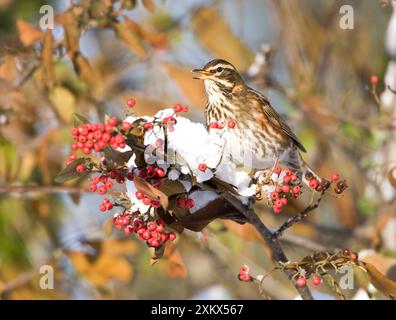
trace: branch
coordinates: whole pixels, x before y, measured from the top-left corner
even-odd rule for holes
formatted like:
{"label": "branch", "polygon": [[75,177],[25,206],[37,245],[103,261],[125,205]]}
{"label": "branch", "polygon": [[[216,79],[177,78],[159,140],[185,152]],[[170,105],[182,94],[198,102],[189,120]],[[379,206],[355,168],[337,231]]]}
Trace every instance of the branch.
{"label": "branch", "polygon": [[322,199],[325,192],[325,189],[321,194],[320,196],[315,203],[311,204],[305,208],[302,212],[287,219],[273,234],[273,238],[276,239],[287,229],[291,227],[294,224],[301,221],[307,217],[308,213],[309,213],[314,210],[318,207]]}
{"label": "branch", "polygon": [[71,187],[51,185],[49,186],[35,186],[23,185],[21,186],[0,186],[0,194],[17,193],[17,194],[34,193],[61,193],[65,192],[72,193],[81,193],[88,192],[82,188],[78,187]]}
{"label": "branch", "polygon": [[[273,259],[279,263],[284,263],[289,262],[284,252],[276,238],[273,237],[273,233],[266,227],[257,215],[253,209],[246,207],[236,198],[226,191],[221,193],[222,198],[234,207],[237,211],[248,219],[249,223],[253,225],[260,234],[264,240],[267,244],[271,251]],[[294,285],[303,300],[314,300],[310,291],[307,287],[300,287],[295,284]],[[205,184],[199,183],[201,184],[197,184],[201,189],[210,191],[218,193],[218,191]],[[292,274],[292,270],[283,270],[289,278]]]}

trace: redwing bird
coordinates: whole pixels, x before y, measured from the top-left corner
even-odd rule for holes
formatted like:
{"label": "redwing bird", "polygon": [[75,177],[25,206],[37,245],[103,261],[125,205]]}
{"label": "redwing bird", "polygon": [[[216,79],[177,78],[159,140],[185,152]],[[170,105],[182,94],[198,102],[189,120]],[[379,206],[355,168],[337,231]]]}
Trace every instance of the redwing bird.
{"label": "redwing bird", "polygon": [[306,152],[305,148],[287,124],[271,105],[267,97],[246,85],[244,81],[234,66],[225,60],[215,59],[206,64],[202,69],[194,69],[193,72],[197,73],[196,79],[203,79],[208,99],[205,111],[206,122],[209,129],[216,123],[222,122],[227,124],[231,120],[236,124],[232,130],[226,130],[223,136],[226,140],[230,161],[258,170],[264,170],[273,167],[278,161],[302,174],[312,171],[302,159],[300,152]]}

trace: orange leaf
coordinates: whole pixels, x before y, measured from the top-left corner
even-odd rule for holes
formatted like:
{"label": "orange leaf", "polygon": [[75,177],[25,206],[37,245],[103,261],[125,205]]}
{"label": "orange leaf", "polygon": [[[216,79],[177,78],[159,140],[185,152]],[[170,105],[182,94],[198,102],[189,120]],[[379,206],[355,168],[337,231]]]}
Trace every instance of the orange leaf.
{"label": "orange leaf", "polygon": [[17,28],[18,28],[20,40],[24,46],[29,46],[42,39],[44,35],[44,33],[37,28],[34,27],[28,23],[21,19],[18,19],[16,23]]}
{"label": "orange leaf", "polygon": [[143,0],[143,3],[144,7],[152,13],[155,11],[155,6],[153,1],[151,0]]}

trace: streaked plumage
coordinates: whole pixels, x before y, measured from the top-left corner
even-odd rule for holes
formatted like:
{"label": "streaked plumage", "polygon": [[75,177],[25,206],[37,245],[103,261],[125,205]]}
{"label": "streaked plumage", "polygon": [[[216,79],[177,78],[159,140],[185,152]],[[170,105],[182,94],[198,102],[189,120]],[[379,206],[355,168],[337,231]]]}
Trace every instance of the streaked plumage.
{"label": "streaked plumage", "polygon": [[216,59],[206,64],[203,69],[196,69],[192,71],[200,73],[199,79],[203,79],[208,98],[205,113],[207,125],[215,121],[234,120],[237,124],[234,129],[226,131],[224,136],[231,151],[232,161],[257,169],[266,169],[271,167],[276,159],[282,161],[287,165],[296,169],[301,168],[302,160],[298,150],[305,151],[304,147],[286,123],[273,108],[267,98],[262,94],[247,86],[233,65],[224,60]]}

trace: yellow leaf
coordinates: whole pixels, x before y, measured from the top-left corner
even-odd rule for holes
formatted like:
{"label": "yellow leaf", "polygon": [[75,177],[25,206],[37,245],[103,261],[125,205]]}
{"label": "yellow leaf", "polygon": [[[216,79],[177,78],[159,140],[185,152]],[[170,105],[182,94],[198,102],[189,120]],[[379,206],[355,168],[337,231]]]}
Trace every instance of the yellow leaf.
{"label": "yellow leaf", "polygon": [[210,7],[206,6],[197,10],[192,17],[192,23],[193,29],[198,39],[202,45],[212,53],[215,57],[224,59],[234,64],[236,68],[242,71],[246,70],[251,64],[254,58],[254,54],[237,36],[233,34],[227,22],[221,17],[217,11]]}
{"label": "yellow leaf", "polygon": [[100,242],[89,243],[97,250],[96,256],[88,255],[82,252],[69,252],[68,255],[76,269],[81,275],[85,277],[97,286],[102,287],[106,285],[110,280],[115,279],[125,282],[131,281],[133,274],[133,267],[123,256],[124,254],[133,253],[136,251],[136,247],[132,240],[106,239]]}
{"label": "yellow leaf", "polygon": [[56,109],[58,114],[64,122],[69,123],[72,121],[75,110],[76,99],[74,95],[67,89],[64,87],[58,86],[51,90],[49,95],[49,99]]}
{"label": "yellow leaf", "polygon": [[44,33],[37,28],[34,27],[28,23],[21,19],[18,19],[16,23],[17,29],[18,27],[20,41],[21,41],[23,45],[28,46],[29,46],[42,39],[44,34]]}

